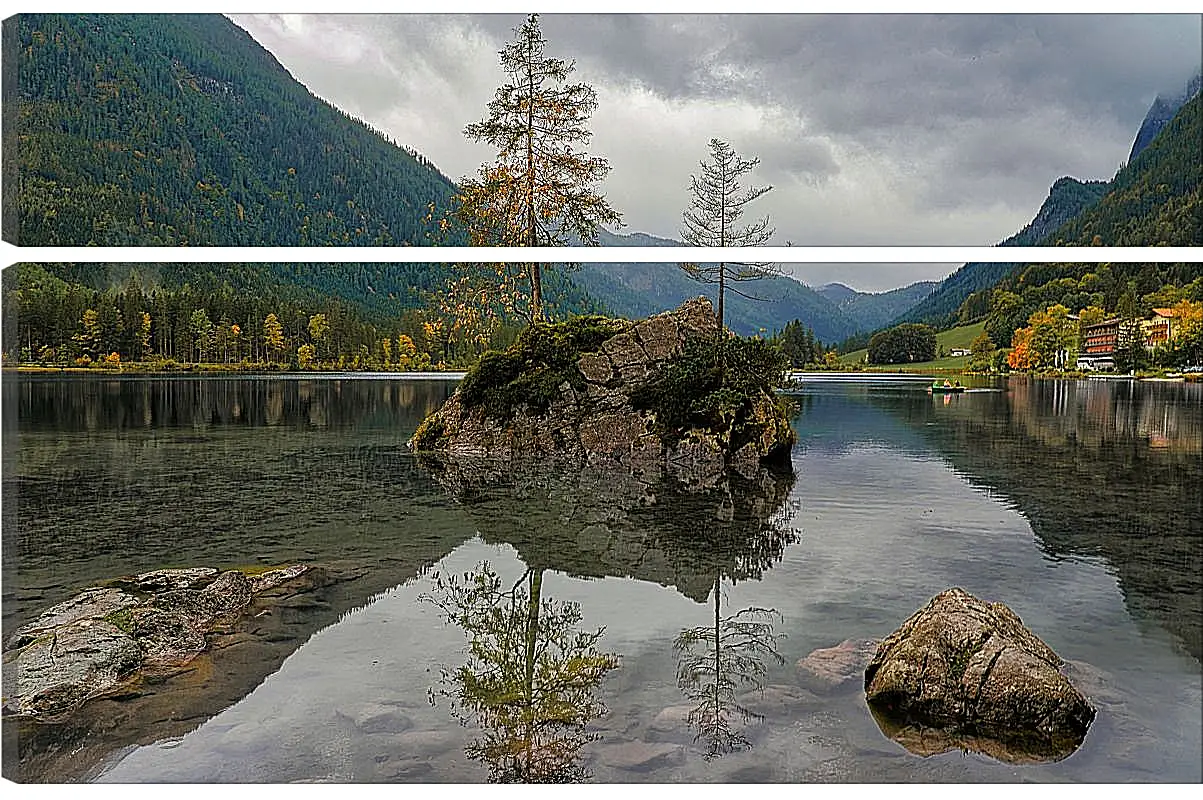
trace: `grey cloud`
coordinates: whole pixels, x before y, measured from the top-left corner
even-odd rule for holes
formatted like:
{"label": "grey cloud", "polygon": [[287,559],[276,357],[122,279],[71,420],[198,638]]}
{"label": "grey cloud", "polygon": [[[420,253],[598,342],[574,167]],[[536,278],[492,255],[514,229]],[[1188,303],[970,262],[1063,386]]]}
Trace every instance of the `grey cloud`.
{"label": "grey cloud", "polygon": [[[576,79],[593,84],[610,99],[593,114],[591,151],[609,155],[613,169],[604,190],[623,204],[628,229],[675,236],[689,172],[711,136],[730,137],[741,153],[762,158],[753,180],[778,185],[755,214],[772,213],[781,240],[818,244],[993,244],[1027,223],[1057,177],[1109,178],[1126,154],[1153,95],[1180,87],[1200,62],[1200,17],[1161,15],[642,15],[548,14],[541,17],[550,55],[577,61]],[[523,20],[523,14],[426,15],[304,17],[300,33],[271,18],[234,16],[313,91],[422,151],[452,177],[471,173],[489,153],[462,138],[463,125],[481,118],[501,77],[495,53]],[[654,96],[643,117],[613,105],[641,95]]]}

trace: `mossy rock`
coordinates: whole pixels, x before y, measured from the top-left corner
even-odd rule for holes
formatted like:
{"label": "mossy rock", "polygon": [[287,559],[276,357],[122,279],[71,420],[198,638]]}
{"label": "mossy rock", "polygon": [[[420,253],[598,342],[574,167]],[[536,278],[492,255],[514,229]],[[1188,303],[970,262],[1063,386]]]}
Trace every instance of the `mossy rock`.
{"label": "mossy rock", "polygon": [[486,353],[440,410],[424,420],[409,442],[418,454],[501,459],[548,458],[567,462],[614,463],[640,471],[662,468],[688,472],[691,480],[708,481],[713,472],[731,467],[749,474],[760,464],[788,468],[790,448],[794,442],[789,401],[775,395],[789,367],[784,356],[766,340],[721,334],[710,301],[697,297],[678,308],[639,322],[595,316],[578,317],[564,322],[531,325],[505,351]]}
{"label": "mossy rock", "polygon": [[[556,398],[565,383],[576,389],[584,389],[585,379],[576,366],[582,354],[596,352],[605,341],[630,329],[631,321],[590,315],[555,323],[536,323],[523,330],[512,345],[504,351],[486,352],[460,383],[459,390],[465,409],[482,408],[491,418],[510,420],[517,409],[525,407],[544,412]],[[428,443],[434,433],[434,430],[424,432],[421,441]]]}

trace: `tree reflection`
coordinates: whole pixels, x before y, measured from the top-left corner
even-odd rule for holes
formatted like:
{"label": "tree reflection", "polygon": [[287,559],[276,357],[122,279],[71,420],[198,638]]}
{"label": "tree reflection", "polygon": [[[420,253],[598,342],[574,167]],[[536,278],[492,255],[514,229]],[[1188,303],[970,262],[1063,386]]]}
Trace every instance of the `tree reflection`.
{"label": "tree reflection", "polygon": [[451,713],[463,724],[474,723],[482,733],[465,748],[468,757],[487,763],[491,782],[574,782],[589,777],[578,761],[579,749],[599,736],[586,730],[587,725],[607,710],[594,692],[607,673],[619,665],[618,655],[602,652],[597,646],[605,630],[578,631],[582,619],[579,604],[542,598],[542,569],[529,569],[509,590],[487,562],[473,570],[460,576],[434,575],[435,591],[422,597],[440,609],[447,623],[462,627],[468,639],[467,660],[454,670],[443,669],[440,682],[429,690],[432,705],[439,696],[449,699]]}
{"label": "tree reflection", "polygon": [[695,706],[687,722],[706,743],[706,758],[750,746],[740,725],[758,717],[739,701],[744,692],[758,689],[771,661],[782,662],[773,628],[776,610],[752,607],[724,617],[722,587],[746,580],[758,580],[782,558],[786,548],[798,540],[799,530],[791,525],[798,507],[789,497],[796,478],[762,468],[751,475],[729,474],[712,486],[689,486],[659,473],[641,474],[577,467],[457,458],[453,461],[426,460],[426,466],[470,516],[484,542],[509,544],[535,569],[552,569],[574,576],[623,576],[660,583],[699,603],[714,602],[714,624],[684,630],[674,639],[679,687]]}
{"label": "tree reflection", "polygon": [[689,699],[698,703],[688,715],[688,724],[698,730],[695,740],[707,743],[706,760],[750,746],[750,742],[736,726],[736,720],[745,723],[762,717],[741,704],[737,696],[738,689],[761,689],[761,679],[767,672],[766,659],[785,664],[775,644],[781,636],[773,632],[773,619],[780,619],[780,614],[772,609],[749,607],[725,618],[721,617],[721,581],[716,578],[714,585],[714,624],[685,629],[675,639],[674,648],[679,654],[677,676],[678,684]]}
{"label": "tree reflection", "polygon": [[747,579],[756,580],[782,558],[785,548],[797,540],[798,532],[788,524],[796,509],[786,501],[787,494],[771,494],[764,497],[770,502],[732,503],[732,497],[754,497],[758,494],[732,490],[729,480],[719,491],[710,531],[721,539],[739,543],[729,563],[715,571],[712,582],[713,624],[683,629],[673,642],[678,656],[677,683],[686,697],[695,703],[686,722],[697,731],[694,740],[706,743],[705,760],[752,746],[741,727],[763,717],[740,703],[740,691],[760,690],[770,662],[786,663],[776,647],[780,637],[772,625],[782,617],[774,608],[750,607],[722,616],[723,578],[728,577],[732,583]]}

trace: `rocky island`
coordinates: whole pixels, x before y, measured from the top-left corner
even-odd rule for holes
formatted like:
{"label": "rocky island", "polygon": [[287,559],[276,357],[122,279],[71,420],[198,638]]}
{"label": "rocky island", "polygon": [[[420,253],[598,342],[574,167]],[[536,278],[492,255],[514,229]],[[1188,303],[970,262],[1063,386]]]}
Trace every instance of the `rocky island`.
{"label": "rocky island", "polygon": [[443,407],[426,419],[409,442],[415,452],[438,458],[553,459],[595,466],[611,464],[639,472],[663,472],[691,485],[712,485],[730,470],[749,476],[764,468],[791,472],[789,452],[795,440],[786,399],[774,394],[785,378],[786,362],[766,341],[722,334],[708,299],[699,296],[675,309],[638,322],[595,316],[527,327],[507,351],[486,353]]}

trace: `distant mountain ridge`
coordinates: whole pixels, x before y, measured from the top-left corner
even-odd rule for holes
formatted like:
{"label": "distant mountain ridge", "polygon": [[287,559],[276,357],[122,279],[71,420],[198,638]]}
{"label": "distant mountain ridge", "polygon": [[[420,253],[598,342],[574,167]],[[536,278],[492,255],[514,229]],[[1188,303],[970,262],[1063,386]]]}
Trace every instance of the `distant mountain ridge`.
{"label": "distant mountain ridge", "polygon": [[[793,319],[799,319],[811,328],[820,340],[830,342],[841,340],[856,332],[856,323],[829,301],[799,281],[789,277],[773,277],[736,284],[737,290],[758,299],[750,299],[729,291],[725,298],[725,317],[728,327],[743,335],[774,332]],[[692,279],[674,263],[653,264],[585,263],[571,277],[593,298],[620,316],[643,317],[676,307],[686,299],[701,295],[716,299],[718,287],[700,283]],[[599,232],[599,245],[611,247],[682,247],[682,242],[642,233],[618,234],[603,230]]]}
{"label": "distant mountain ridge", "polygon": [[876,293],[859,292],[839,283],[830,283],[818,289],[818,293],[835,303],[841,311],[855,320],[859,332],[867,332],[879,329],[930,295],[940,283],[933,281],[923,281],[886,292]]}
{"label": "distant mountain ridge", "polygon": [[[726,294],[726,320],[732,330],[745,335],[776,331],[795,318],[810,327],[818,339],[826,343],[841,341],[855,334],[871,331],[912,305],[935,288],[932,282],[919,283],[884,293],[863,293],[845,287],[844,302],[831,298],[830,292],[817,291],[788,275],[734,284],[738,291],[759,299],[750,299],[733,292]],[[714,300],[717,288],[693,281],[674,263],[657,264],[585,263],[573,277],[591,296],[617,313],[625,316],[642,317],[675,307],[689,297],[703,294]],[[684,247],[682,242],[642,233],[617,234],[602,230],[598,233],[601,246]]]}

